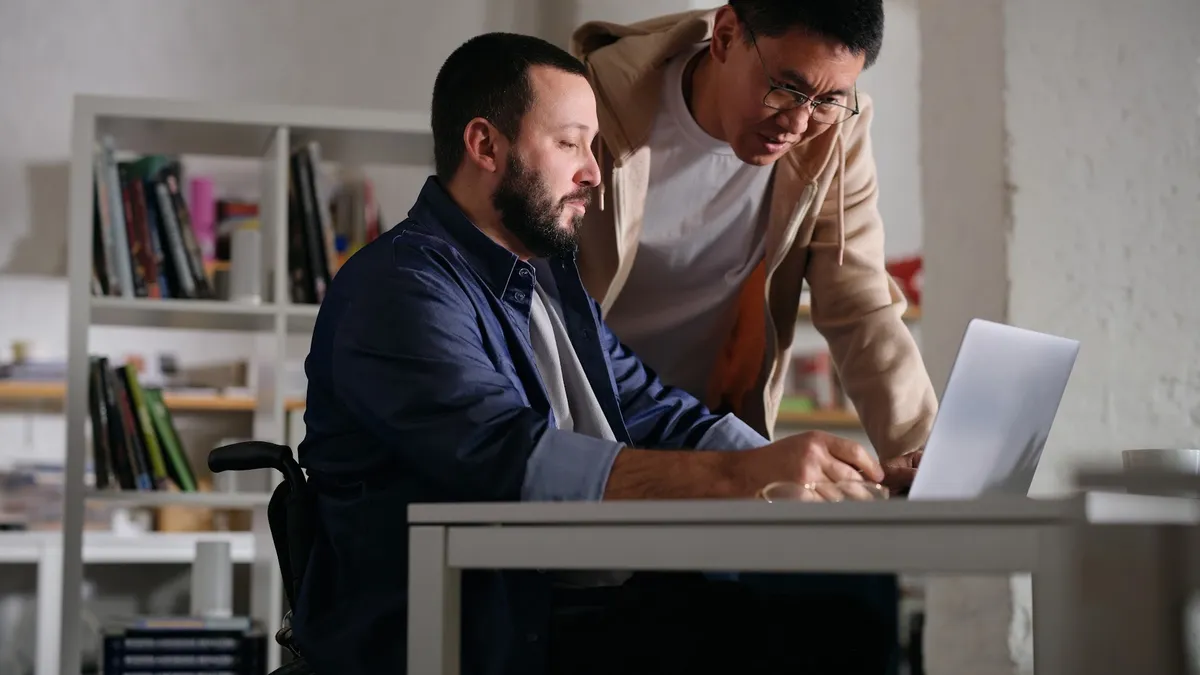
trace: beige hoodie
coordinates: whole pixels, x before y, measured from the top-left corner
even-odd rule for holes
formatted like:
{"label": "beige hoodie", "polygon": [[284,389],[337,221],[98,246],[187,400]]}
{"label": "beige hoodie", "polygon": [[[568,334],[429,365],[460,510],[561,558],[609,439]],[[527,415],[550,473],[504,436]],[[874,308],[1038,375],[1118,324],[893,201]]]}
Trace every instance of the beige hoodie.
{"label": "beige hoodie", "polygon": [[[776,163],[765,204],[770,209],[764,260],[750,277],[740,296],[738,320],[714,369],[706,402],[714,410],[731,411],[771,438],[783,392],[803,281],[810,283],[812,323],[826,339],[845,388],[860,415],[869,438],[883,459],[922,447],[933,422],[937,401],[917,346],[902,319],[906,299],[884,268],[884,231],[877,205],[876,171],[868,132],[874,109],[869,97],[859,92],[860,114],[793,149]],[[597,99],[601,131],[598,151],[604,179],[596,208],[589,209],[582,235],[579,262],[585,284],[606,312],[621,292],[636,255],[646,202],[651,158],[647,139],[657,112],[665,64],[671,57],[711,37],[714,9],[665,16],[630,25],[590,21],[574,31],[573,53],[586,62]]]}

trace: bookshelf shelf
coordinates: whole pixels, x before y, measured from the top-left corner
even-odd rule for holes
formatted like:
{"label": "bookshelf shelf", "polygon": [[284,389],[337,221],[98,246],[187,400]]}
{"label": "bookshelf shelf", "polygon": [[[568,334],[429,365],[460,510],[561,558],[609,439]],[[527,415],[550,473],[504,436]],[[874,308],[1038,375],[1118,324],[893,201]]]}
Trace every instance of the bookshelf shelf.
{"label": "bookshelf shelf", "polygon": [[792,411],[784,409],[780,411],[777,418],[777,425],[796,426],[807,426],[825,428],[854,429],[861,428],[861,422],[856,414],[849,410],[832,410]]}
{"label": "bookshelf shelf", "polygon": [[[251,396],[211,395],[180,393],[172,393],[168,391],[164,396],[164,401],[171,412],[253,412],[258,404],[257,398]],[[63,382],[38,382],[0,381],[0,403],[10,403],[45,402],[61,404],[67,391]],[[284,406],[287,411],[305,408],[305,401],[301,398],[290,398],[285,400]]]}
{"label": "bookshelf shelf", "polygon": [[181,492],[114,490],[92,490],[87,495],[86,500],[135,507],[188,506],[222,509],[252,509],[267,506],[271,495],[264,493]]}
{"label": "bookshelf shelf", "polygon": [[286,325],[288,333],[311,333],[315,324],[317,318],[319,307],[314,305],[289,305],[285,311],[286,319]]}
{"label": "bookshelf shelf", "polygon": [[[173,564],[186,563],[192,561],[197,541],[230,541],[232,560],[238,563],[253,562],[255,542],[253,532],[213,532],[147,533],[132,535],[119,535],[106,532],[85,532],[83,538],[82,559],[87,564]],[[0,564],[40,564],[45,559],[47,549],[57,548],[61,537],[57,531],[33,531],[29,532],[0,532]]]}
{"label": "bookshelf shelf", "polygon": [[65,385],[60,382],[33,382],[11,381],[0,381],[0,402],[10,403],[41,402],[61,402],[65,393]]}
{"label": "bookshelf shelf", "polygon": [[95,119],[95,134],[112,136],[119,148],[139,153],[188,154],[261,158],[273,142],[279,127],[287,127],[294,140],[320,142],[324,158],[333,161],[396,164],[398,159],[411,163],[426,163],[432,159],[432,142],[428,116],[405,112],[277,105],[224,101],[186,101],[98,96],[78,96],[75,108]]}
{"label": "bookshelf shelf", "polygon": [[274,328],[276,311],[273,305],[253,305],[214,300],[191,300],[144,298],[91,297],[92,325],[256,331],[268,331]]}

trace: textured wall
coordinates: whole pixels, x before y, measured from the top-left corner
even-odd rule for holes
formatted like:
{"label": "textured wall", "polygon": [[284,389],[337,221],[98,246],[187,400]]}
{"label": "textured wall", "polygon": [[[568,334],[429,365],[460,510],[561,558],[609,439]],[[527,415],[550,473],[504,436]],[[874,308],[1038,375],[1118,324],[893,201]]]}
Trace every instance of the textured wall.
{"label": "textured wall", "polygon": [[[1200,284],[1200,36],[1200,4],[1193,0],[1156,0],[1146,3],[1085,0],[990,0],[965,10],[946,0],[921,2],[923,70],[922,170],[925,182],[926,242],[930,289],[924,326],[930,369],[947,367],[944,338],[958,330],[972,294],[979,294],[981,315],[998,310],[1009,323],[1081,339],[1084,346],[1031,491],[1049,495],[1068,488],[1073,465],[1118,462],[1121,448],[1200,446],[1200,305],[1194,295]],[[935,583],[930,594],[929,674],[1033,672],[1028,577],[1012,579],[954,579]],[[972,248],[942,245],[945,237],[1003,243]],[[960,96],[946,109],[929,105],[960,86]],[[1007,138],[1003,154],[994,152],[997,133]]]}
{"label": "textured wall", "polygon": [[1013,227],[1009,266],[1012,281],[1010,319],[1019,325],[1079,337],[1084,345],[1036,489],[1055,490],[1070,481],[1062,471],[1072,459],[1119,461],[1119,450],[1139,446],[1200,445],[1200,301],[1200,140],[1200,1],[1176,0],[1130,3],[1113,0],[1057,0],[1051,13],[1044,2],[1021,0],[1007,2],[1006,68],[1008,75],[1006,118],[1010,133],[1009,172],[1013,186]]}
{"label": "textured wall", "polygon": [[[1086,0],[1010,0],[1006,4],[1006,100],[1013,225],[1009,258],[1011,323],[1082,339],[1082,351],[1033,486],[1034,494],[1054,493],[1069,487],[1072,466],[1082,463],[1119,464],[1121,450],[1138,447],[1200,447],[1200,170],[1200,3],[1195,0],[1155,0],[1145,3]],[[1030,628],[1029,585],[1022,579],[1015,598],[1014,637],[1026,636]],[[1030,640],[1014,640],[1014,655],[1023,673],[1032,668]]]}

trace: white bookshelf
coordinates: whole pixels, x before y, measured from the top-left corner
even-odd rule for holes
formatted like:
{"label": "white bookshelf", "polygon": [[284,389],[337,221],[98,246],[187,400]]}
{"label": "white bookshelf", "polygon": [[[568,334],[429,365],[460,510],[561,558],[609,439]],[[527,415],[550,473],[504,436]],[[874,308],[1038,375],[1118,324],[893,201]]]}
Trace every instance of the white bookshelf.
{"label": "white bookshelf", "polygon": [[[98,492],[85,484],[85,468],[91,452],[87,438],[89,333],[92,326],[113,326],[241,331],[253,337],[257,380],[251,436],[271,442],[288,443],[289,409],[284,397],[284,360],[289,336],[311,334],[318,307],[291,305],[287,274],[287,188],[290,150],[302,142],[317,141],[325,162],[432,167],[432,142],[427,114],[337,108],[79,95],[74,98],[69,203],[68,265],[69,299],[64,511],[62,535],[33,534],[0,538],[0,547],[12,551],[12,561],[0,555],[0,562],[19,562],[17,553],[39,556],[39,584],[55,585],[58,603],[40,602],[37,675],[76,675],[80,670],[78,622],[83,565],[90,562],[188,562],[198,538],[226,537],[234,543],[234,559],[252,566],[251,613],[273,633],[283,619],[282,584],[266,520],[267,493],[136,493]],[[97,297],[91,295],[94,148],[103,136],[112,136],[117,152],[252,158],[261,160],[260,229],[263,235],[264,268],[268,273],[267,303],[252,305],[216,301]],[[152,534],[118,537],[83,531],[85,500],[144,507],[171,505],[252,510],[252,533]],[[268,668],[278,667],[282,654],[272,640]],[[52,589],[40,586],[39,597]]]}
{"label": "white bookshelf", "polygon": [[270,494],[249,492],[236,493],[206,492],[178,493],[158,491],[148,492],[95,490],[87,492],[85,500],[100,502],[115,506],[138,507],[156,507],[172,505],[183,505],[215,509],[244,509],[265,508],[269,502]]}

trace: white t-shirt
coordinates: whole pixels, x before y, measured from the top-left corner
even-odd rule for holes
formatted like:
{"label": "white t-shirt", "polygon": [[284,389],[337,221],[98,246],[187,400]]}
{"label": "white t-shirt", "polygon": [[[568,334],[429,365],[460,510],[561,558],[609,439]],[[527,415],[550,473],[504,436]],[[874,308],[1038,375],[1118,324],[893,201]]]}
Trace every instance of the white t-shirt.
{"label": "white t-shirt", "polygon": [[772,166],[757,167],[740,161],[728,143],[712,138],[694,121],[683,95],[683,73],[691,57],[707,46],[707,42],[674,58],[667,66],[659,111],[648,140],[651,151],[648,199],[637,254],[626,284],[605,319],[616,335],[666,382],[704,399],[710,373],[733,324],[740,287],[763,257],[765,219],[759,216]]}

